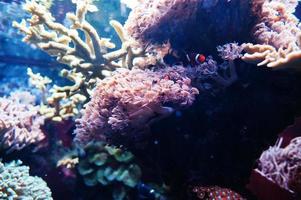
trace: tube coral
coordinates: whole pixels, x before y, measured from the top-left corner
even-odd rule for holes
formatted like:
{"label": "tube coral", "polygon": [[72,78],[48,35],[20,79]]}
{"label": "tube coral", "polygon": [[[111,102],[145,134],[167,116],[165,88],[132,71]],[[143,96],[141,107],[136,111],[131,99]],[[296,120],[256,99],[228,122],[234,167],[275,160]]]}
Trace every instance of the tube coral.
{"label": "tube coral", "polygon": [[298,67],[301,59],[301,44],[300,42],[301,32],[299,20],[294,15],[295,9],[297,6],[299,0],[272,0],[274,1],[266,0],[253,0],[253,12],[258,18],[258,24],[254,28],[254,37],[260,43],[255,45],[250,43],[243,45],[246,52],[242,59],[248,62],[253,62],[258,63],[258,66],[267,65],[267,67]]}
{"label": "tube coral", "polygon": [[7,98],[0,98],[0,149],[10,152],[16,150],[20,150],[29,145],[38,143],[45,139],[45,136],[40,127],[44,124],[44,118],[38,114],[39,107],[34,105],[34,97],[30,94],[26,92],[18,93],[11,94],[11,96]]}
{"label": "tube coral", "polygon": [[101,140],[114,137],[115,135],[119,136],[131,134],[135,134],[140,131],[142,133],[150,123],[173,112],[175,108],[188,106],[192,104],[198,92],[197,88],[192,88],[190,79],[183,75],[185,69],[182,67],[168,67],[156,71],[136,69],[129,70],[127,69],[119,69],[112,76],[100,81],[95,89],[91,100],[86,106],[83,112],[83,116],[77,122],[76,134],[75,141],[84,144],[94,139]]}
{"label": "tube coral", "polygon": [[52,200],[51,193],[50,189],[48,188],[46,183],[41,178],[32,176],[29,175],[29,167],[25,166],[21,166],[22,162],[18,160],[19,161],[13,161],[7,164],[0,163],[0,199],[5,199],[10,200],[17,199],[40,200]]}

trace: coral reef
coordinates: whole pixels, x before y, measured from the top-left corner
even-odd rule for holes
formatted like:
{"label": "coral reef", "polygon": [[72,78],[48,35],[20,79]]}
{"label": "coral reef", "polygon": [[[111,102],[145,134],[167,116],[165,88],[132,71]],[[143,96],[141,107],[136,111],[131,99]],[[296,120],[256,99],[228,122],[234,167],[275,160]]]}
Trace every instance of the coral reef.
{"label": "coral reef", "polygon": [[[13,26],[17,28],[26,35],[22,41],[32,44],[45,51],[50,55],[56,57],[58,61],[69,66],[70,70],[65,69],[61,71],[61,75],[74,82],[74,85],[61,87],[55,85],[51,91],[51,95],[48,99],[47,105],[44,109],[46,113],[47,117],[51,118],[56,121],[60,121],[65,118],[77,115],[77,110],[75,108],[84,103],[89,97],[94,86],[98,79],[110,75],[110,72],[120,67],[132,69],[134,58],[144,56],[143,49],[132,48],[134,41],[127,38],[122,26],[119,22],[112,20],[110,23],[118,35],[122,43],[121,49],[109,52],[109,49],[115,48],[115,44],[109,41],[109,39],[100,37],[94,27],[88,22],[85,19],[87,12],[95,12],[97,9],[90,0],[84,1],[73,1],[76,5],[76,13],[67,13],[66,17],[71,21],[71,25],[69,29],[60,23],[56,22],[46,7],[33,1],[28,1],[23,8],[33,16],[25,22],[24,18],[21,23],[14,22]],[[84,35],[82,39],[81,35]]]}
{"label": "coral reef", "polygon": [[259,66],[265,65],[268,67],[293,67],[297,68],[300,64],[301,52],[300,43],[301,31],[299,23],[299,19],[295,17],[294,13],[299,1],[300,0],[275,0],[273,1],[253,0],[253,13],[258,17],[258,24],[254,28],[254,36],[259,43],[257,44],[248,43],[243,45],[246,54],[241,58],[248,62],[255,62]]}
{"label": "coral reef", "polygon": [[91,142],[84,147],[85,155],[79,157],[78,172],[83,176],[85,184],[88,186],[94,186],[100,184],[103,186],[112,186],[113,193],[112,195],[114,200],[124,199],[128,190],[135,187],[138,183],[140,179],[142,173],[140,167],[134,163],[134,156],[131,152],[120,149],[115,147],[109,146],[102,142]]}
{"label": "coral reef", "polygon": [[1,133],[0,137],[1,141],[0,149],[7,152],[11,152],[15,150],[20,150],[27,146],[33,144],[37,144],[46,138],[40,126],[44,124],[44,117],[38,114],[39,107],[34,105],[35,97],[27,92],[17,92],[12,94],[6,98],[4,97],[0,98],[0,111]]}
{"label": "coral reef", "polygon": [[52,200],[51,193],[50,189],[48,188],[46,183],[41,178],[32,176],[29,175],[29,167],[20,165],[23,163],[20,161],[13,161],[6,164],[0,163],[0,199],[17,199],[40,200]]}
{"label": "coral reef", "polygon": [[295,137],[290,143],[290,144],[285,147],[281,148],[282,140],[281,138],[276,144],[276,145],[271,147],[267,150],[263,152],[259,159],[259,163],[258,170],[262,175],[276,183],[283,188],[288,190],[293,191],[290,185],[291,182],[294,182],[292,178],[296,178],[301,166],[301,154],[300,149],[301,141],[301,137]]}
{"label": "coral reef", "polygon": [[[299,0],[137,0],[105,1],[101,4],[96,0],[77,0],[56,2],[51,0],[15,0],[19,3],[10,6],[18,12],[24,4],[24,10],[16,15],[15,21],[5,36],[11,37],[20,32],[24,35],[23,41],[32,49],[22,52],[20,47],[6,39],[0,49],[0,67],[6,66],[0,76],[1,82],[6,84],[0,94],[7,95],[13,86],[33,92],[40,91],[36,99],[27,93],[16,93],[0,99],[0,155],[5,161],[20,159],[30,166],[31,172],[43,178],[47,183],[28,175],[29,167],[24,166],[18,161],[3,165],[0,161],[0,200],[21,195],[20,199],[153,199],[228,199],[239,200],[261,198],[258,194],[245,186],[251,173],[255,172],[281,190],[275,193],[260,184],[255,184],[258,191],[276,196],[284,191],[280,198],[301,193],[301,172],[300,135],[291,141],[283,140],[263,153],[259,160],[258,168],[254,170],[254,162],[263,149],[290,120],[301,113],[300,75],[291,69],[275,71],[250,65],[240,59],[272,67],[289,66],[299,62],[300,46],[299,20],[293,15]],[[35,90],[17,80],[22,78],[16,63],[20,64],[24,74],[27,66],[33,67],[28,69],[29,82]],[[30,148],[10,154],[14,150],[43,145],[42,140],[48,143],[33,154]],[[132,10],[124,26],[114,19],[119,15],[118,21],[124,21],[128,12],[126,5]],[[3,77],[14,76],[17,83],[7,82]],[[7,24],[0,24],[0,38],[2,29],[6,29]],[[54,76],[59,70],[62,78]],[[29,55],[33,48],[37,54]],[[253,41],[250,36],[254,26]],[[96,5],[104,9],[102,14]],[[18,190],[27,190],[24,195]],[[15,45],[10,49],[5,48],[9,45]],[[5,18],[6,12],[0,13]],[[12,71],[7,66],[14,66]]]}
{"label": "coral reef", "polygon": [[248,1],[234,0],[230,1],[224,0],[217,0],[213,1],[205,0],[163,0],[157,1],[151,0],[149,1],[136,1],[129,3],[126,1],[124,2],[133,8],[125,24],[125,28],[128,34],[139,42],[139,45],[144,47],[155,46],[159,46],[165,43],[170,42],[172,48],[180,51],[191,52],[201,52],[206,51],[212,54],[215,50],[215,46],[235,40],[239,42],[245,41],[251,28],[250,6]]}
{"label": "coral reef", "polygon": [[129,70],[125,69],[117,70],[112,76],[100,81],[95,89],[91,101],[85,107],[83,116],[77,120],[77,127],[75,131],[76,135],[75,140],[78,143],[84,144],[94,139],[99,140],[104,140],[122,136],[138,138],[142,135],[138,133],[144,132],[148,125],[155,121],[172,113],[175,109],[188,106],[192,104],[195,98],[198,93],[198,89],[191,87],[191,80],[184,75],[185,68],[181,67],[169,67],[155,71],[136,69]]}

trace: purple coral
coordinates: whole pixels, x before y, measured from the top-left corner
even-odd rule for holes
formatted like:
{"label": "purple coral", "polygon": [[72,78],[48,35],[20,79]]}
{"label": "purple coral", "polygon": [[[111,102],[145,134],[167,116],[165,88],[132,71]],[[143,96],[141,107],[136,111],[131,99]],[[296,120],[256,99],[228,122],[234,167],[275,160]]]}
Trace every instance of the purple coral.
{"label": "purple coral", "polygon": [[7,152],[11,152],[15,150],[20,150],[27,146],[32,144],[36,144],[41,141],[45,139],[45,136],[41,129],[41,126],[44,122],[44,118],[38,114],[39,107],[34,105],[35,98],[28,92],[17,92],[10,95],[12,96],[5,98],[0,98],[0,149],[4,150]]}
{"label": "purple coral", "polygon": [[[215,47],[219,44],[230,41],[244,41],[249,38],[249,34],[251,27],[253,27],[250,15],[251,9],[248,1],[210,0],[149,0],[147,1],[140,1],[133,6],[129,16],[125,24],[126,31],[129,36],[137,40],[141,46],[146,47],[161,44],[165,42],[170,42],[172,48],[179,51],[184,51],[188,53],[199,52],[215,52]],[[222,15],[220,13],[227,13]]]}
{"label": "purple coral", "polygon": [[293,45],[293,48],[297,48],[299,42],[297,37],[300,32],[299,25],[299,21],[293,14],[298,4],[298,0],[276,0],[272,1],[264,0],[253,0],[253,11],[258,18],[258,23],[255,27],[254,35],[258,41],[263,44],[267,44],[276,47],[277,49],[282,48],[289,48],[290,45]]}
{"label": "purple coral", "polygon": [[192,87],[190,79],[185,76],[183,67],[168,67],[156,71],[136,69],[129,70],[127,69],[118,69],[112,76],[100,81],[95,89],[91,101],[85,107],[82,118],[77,121],[75,141],[81,144],[85,144],[93,139],[100,140],[104,140],[116,135],[139,134],[136,132],[143,132],[149,124],[173,112],[175,108],[185,107],[191,105],[195,99],[195,97],[198,93],[197,89]]}
{"label": "purple coral", "polygon": [[218,46],[217,49],[219,55],[223,60],[232,61],[241,57],[242,55],[243,47],[237,43],[235,42],[233,43],[229,43],[222,46]]}
{"label": "purple coral", "polygon": [[214,84],[218,88],[226,88],[236,81],[237,81],[238,78],[235,65],[234,64],[233,60],[229,59],[234,57],[234,53],[224,53],[227,54],[227,55],[229,62],[225,62],[221,64],[219,64],[210,56],[208,56],[208,57],[204,63],[191,67],[190,66],[185,69],[187,76],[191,79],[194,86],[201,90],[211,90]]}
{"label": "purple coral", "polygon": [[290,144],[285,147],[281,147],[282,142],[282,138],[278,141],[276,145],[263,152],[259,160],[259,167],[257,170],[265,177],[277,184],[281,187],[290,191],[292,191],[292,188],[290,188],[290,182],[292,182],[295,175],[301,167],[301,137],[295,137],[290,143]]}
{"label": "purple coral", "polygon": [[[130,36],[138,40],[143,40],[141,41],[146,42],[150,39],[156,38],[157,41],[165,42],[170,38],[170,34],[185,36],[185,27],[190,24],[189,22],[196,17],[196,12],[198,8],[199,0],[162,0],[158,1],[150,0],[141,3],[134,7],[127,20],[125,27]],[[181,27],[180,29],[175,27]]]}

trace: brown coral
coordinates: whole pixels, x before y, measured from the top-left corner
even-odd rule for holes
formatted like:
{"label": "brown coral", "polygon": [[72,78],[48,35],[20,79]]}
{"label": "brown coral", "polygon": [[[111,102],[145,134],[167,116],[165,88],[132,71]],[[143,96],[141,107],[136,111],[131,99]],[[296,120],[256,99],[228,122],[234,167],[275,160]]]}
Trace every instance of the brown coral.
{"label": "brown coral", "polygon": [[114,73],[112,77],[109,77],[99,82],[95,90],[91,100],[84,109],[82,118],[77,121],[77,127],[75,131],[76,135],[75,140],[79,143],[86,143],[93,139],[100,140],[106,139],[112,137],[117,134],[118,136],[123,135],[133,134],[143,130],[152,122],[165,116],[171,113],[175,108],[188,106],[192,104],[198,91],[197,89],[192,87],[190,79],[184,76],[184,68],[180,67],[169,67],[156,71],[136,69],[129,70],[127,69],[121,69]]}

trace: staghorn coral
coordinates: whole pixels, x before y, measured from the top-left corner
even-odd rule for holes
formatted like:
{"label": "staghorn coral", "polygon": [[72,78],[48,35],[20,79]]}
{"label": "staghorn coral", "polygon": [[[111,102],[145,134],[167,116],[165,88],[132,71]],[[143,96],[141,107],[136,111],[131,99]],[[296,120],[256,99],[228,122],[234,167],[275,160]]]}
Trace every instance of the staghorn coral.
{"label": "staghorn coral", "polygon": [[20,165],[23,163],[19,160],[17,161],[13,161],[4,165],[1,161],[0,164],[0,199],[4,199],[15,200],[19,199],[34,200],[52,200],[51,193],[50,189],[48,188],[46,183],[41,178],[32,176],[29,175],[29,167]]}
{"label": "staghorn coral", "polygon": [[[78,116],[79,112],[78,109],[79,105],[87,100],[86,96],[78,93],[80,89],[76,83],[74,86],[67,86],[61,87],[54,85],[48,92],[48,84],[53,81],[47,77],[44,77],[39,74],[40,73],[34,74],[30,68],[28,68],[27,73],[29,77],[29,82],[38,89],[41,93],[41,99],[42,99],[39,111],[40,114],[55,121],[61,121],[70,117]],[[76,82],[83,77],[78,74],[74,73],[72,76],[68,77]],[[69,73],[65,70],[62,70],[62,73]],[[74,90],[74,93],[69,92]],[[51,93],[51,95],[48,94]],[[78,81],[81,82],[83,81]]]}
{"label": "staghorn coral", "polygon": [[297,7],[299,0],[253,0],[253,11],[258,19],[258,24],[254,28],[254,36],[259,44],[251,44],[253,43],[242,44],[246,54],[241,58],[248,62],[253,62],[260,66],[266,65],[268,67],[297,67],[300,65],[301,51],[301,44],[300,42],[301,32],[299,20],[294,16],[295,8]]}
{"label": "staghorn coral", "polygon": [[15,150],[20,150],[27,146],[33,144],[37,144],[46,138],[40,127],[44,124],[44,117],[38,114],[39,107],[34,105],[34,97],[30,93],[26,92],[15,92],[17,93],[12,93],[10,97],[6,98],[0,98],[0,120],[1,124],[0,139],[0,149],[7,152],[11,152]]}
{"label": "staghorn coral", "polygon": [[140,180],[141,176],[141,171],[140,167],[136,164],[134,156],[131,152],[123,150],[119,148],[107,145],[103,142],[89,142],[84,148],[85,155],[79,157],[78,172],[83,176],[85,184],[88,186],[94,186],[99,184],[107,188],[112,190],[112,196],[114,200],[126,199],[127,193],[130,189],[136,186]]}
{"label": "staghorn coral", "polygon": [[[27,1],[23,8],[33,16],[30,19],[24,20],[20,23],[14,22],[13,26],[19,29],[19,31],[25,34],[23,41],[32,44],[45,51],[50,55],[56,57],[58,61],[69,66],[70,70],[65,69],[61,71],[61,75],[74,82],[74,85],[68,86],[54,86],[51,90],[51,96],[47,98],[47,103],[42,109],[42,113],[56,121],[60,121],[65,118],[77,115],[77,107],[89,99],[91,91],[98,79],[110,75],[110,71],[122,67],[131,69],[133,67],[134,59],[138,57],[144,56],[144,50],[131,47],[135,42],[129,39],[125,33],[122,26],[119,22],[112,20],[110,23],[118,35],[122,43],[121,49],[115,50],[109,50],[115,48],[115,44],[111,42],[106,38],[101,38],[93,26],[84,19],[88,12],[94,12],[98,9],[93,5],[91,0],[78,1],[74,0],[72,2],[76,4],[76,13],[67,13],[66,16],[71,22],[71,26],[68,28],[61,24],[55,21],[51,14],[46,7],[33,1]],[[32,79],[34,79],[34,74],[29,72]]]}
{"label": "staghorn coral", "polygon": [[265,177],[277,184],[281,187],[290,191],[294,192],[293,188],[300,188],[300,185],[290,185],[293,183],[298,183],[298,181],[293,179],[298,178],[297,174],[299,172],[301,165],[301,137],[295,137],[286,147],[281,147],[282,143],[282,137],[276,144],[276,145],[271,147],[267,150],[263,152],[259,159],[259,165],[257,171]]}
{"label": "staghorn coral", "polygon": [[128,137],[130,134],[135,137],[139,137],[138,132],[143,132],[152,122],[165,116],[173,112],[175,108],[186,107],[192,104],[195,98],[198,93],[197,89],[191,86],[191,80],[185,76],[185,68],[181,67],[167,67],[156,71],[136,69],[129,70],[127,69],[119,69],[112,76],[100,81],[94,91],[92,98],[83,111],[83,116],[77,120],[75,141],[79,143],[84,144],[94,139],[99,140],[126,135]]}

